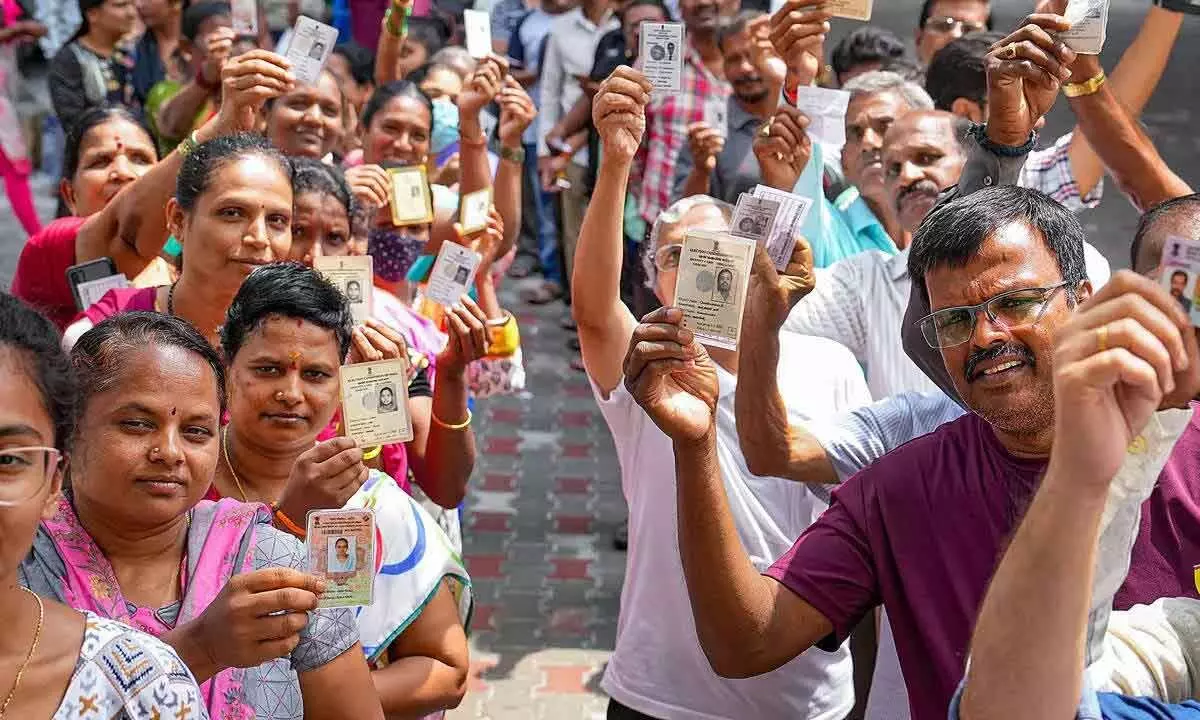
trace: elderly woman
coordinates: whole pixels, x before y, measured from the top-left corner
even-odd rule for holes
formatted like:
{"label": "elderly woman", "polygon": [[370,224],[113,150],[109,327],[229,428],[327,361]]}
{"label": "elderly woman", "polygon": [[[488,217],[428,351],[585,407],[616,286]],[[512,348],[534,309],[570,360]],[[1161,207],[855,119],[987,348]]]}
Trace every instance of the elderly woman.
{"label": "elderly woman", "polygon": [[[339,409],[339,368],[348,352],[352,358],[370,348],[357,334],[347,300],[338,289],[315,272],[297,264],[275,264],[251,273],[233,302],[222,330],[222,344],[229,375],[229,421],[221,433],[222,460],[217,469],[215,487],[223,495],[273,504],[285,517],[301,518],[313,501],[295,497],[294,488],[314,485],[345,488],[345,507],[374,508],[382,544],[373,605],[363,608],[357,617],[366,657],[375,665],[372,679],[388,716],[413,717],[457,706],[464,694],[468,668],[467,644],[463,625],[469,613],[468,582],[462,563],[432,519],[385,474],[366,470],[363,449],[347,436],[315,442]],[[439,417],[437,406],[430,415],[434,426],[466,432],[469,413]]]}
{"label": "elderly woman", "polygon": [[[77,383],[68,359],[59,346],[58,333],[49,321],[11,295],[0,294],[0,363],[4,379],[0,386],[0,607],[9,627],[0,646],[0,667],[13,668],[14,678],[0,680],[9,690],[0,705],[0,714],[16,718],[75,718],[84,702],[91,705],[99,718],[173,716],[182,711],[194,718],[208,718],[196,680],[171,648],[155,638],[86,610],[80,611],[30,592],[20,567],[30,550],[40,520],[55,513],[62,484],[68,444],[73,427]],[[121,659],[135,653],[142,661],[135,670]]]}
{"label": "elderly woman", "polygon": [[206,706],[213,717],[310,718],[381,717],[348,610],[315,610],[324,582],[301,571],[307,561],[302,544],[271,526],[271,515],[263,507],[230,501],[201,503],[219,459],[219,424],[225,397],[225,374],[217,353],[193,327],[177,317],[135,311],[110,318],[81,337],[71,356],[80,378],[79,422],[69,476],[70,490],[38,530],[33,551],[22,565],[23,582],[39,594],[156,635],[176,649],[199,681]]}

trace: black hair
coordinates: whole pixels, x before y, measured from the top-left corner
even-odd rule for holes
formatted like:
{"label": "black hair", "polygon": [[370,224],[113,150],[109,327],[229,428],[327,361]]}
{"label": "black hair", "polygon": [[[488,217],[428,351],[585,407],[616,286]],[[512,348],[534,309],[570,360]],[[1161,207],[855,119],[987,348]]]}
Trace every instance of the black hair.
{"label": "black hair", "polygon": [[142,121],[123,105],[103,105],[89,108],[68,125],[68,131],[64,147],[62,177],[70,181],[77,171],[84,138],[90,130],[115,118],[127,121],[141,129],[157,154],[157,147],[152,134]]}
{"label": "black hair", "polygon": [[332,53],[342,56],[347,62],[352,78],[360,85],[369,85],[374,83],[374,74],[375,58],[371,51],[352,40],[335,46]]}
{"label": "black hair", "polygon": [[1191,215],[1194,224],[1200,225],[1200,193],[1177,197],[1160,203],[1147,210],[1141,217],[1131,245],[1131,267],[1136,272],[1145,274],[1159,264],[1162,248],[1148,246],[1148,237],[1160,222],[1172,219],[1184,213]]}
{"label": "black hair", "polygon": [[78,0],[78,7],[81,20],[79,27],[67,42],[73,42],[86,35],[90,30],[90,24],[87,15],[88,11],[102,6],[106,0]]}
{"label": "black hair", "polygon": [[732,17],[723,18],[719,21],[716,35],[717,47],[719,48],[730,38],[745,31],[750,22],[767,14],[758,10],[749,9],[741,11]]}
{"label": "black hair", "polygon": [[450,34],[445,22],[437,18],[421,17],[414,16],[409,18],[409,28],[405,40],[422,46],[426,51],[427,59],[445,46]]}
{"label": "black hair", "polygon": [[433,111],[432,102],[416,83],[406,79],[390,82],[375,89],[364,108],[362,115],[362,128],[368,129],[375,115],[394,99],[398,97],[408,97],[416,100],[429,111],[431,128],[432,124]]}
{"label": "black hair", "polygon": [[1002,34],[986,32],[966,35],[947,44],[933,56],[926,71],[925,88],[932,98],[937,109],[950,111],[955,100],[962,98],[972,101],[983,107],[987,98],[987,82],[985,58],[993,44],[1003,39]]}
{"label": "black hair", "polygon": [[208,190],[212,176],[229,162],[244,157],[259,155],[276,162],[284,175],[290,179],[292,174],[291,162],[261,135],[250,133],[238,133],[218,137],[200,144],[184,159],[177,177],[175,197],[179,205],[186,211],[193,210],[198,198]]}
{"label": "black hair", "polygon": [[1017,221],[1035,230],[1058,263],[1062,279],[1067,282],[1068,299],[1073,302],[1075,287],[1087,278],[1084,254],[1084,231],[1074,214],[1059,203],[1039,192],[1011,185],[1002,185],[982,189],[967,196],[957,197],[934,208],[924,220],[914,236],[908,260],[908,267],[914,286],[927,298],[925,276],[931,269],[942,266],[962,267],[976,255],[983,243],[999,229]]}
{"label": "black hair", "polygon": [[1171,277],[1172,281],[1176,276],[1184,276],[1185,282],[1188,277],[1188,272],[1181,270],[1177,270],[1172,273]]}
{"label": "black hair", "polygon": [[[919,17],[918,30],[923,29],[926,22],[931,15],[933,4],[939,0],[924,0]],[[979,0],[989,6],[989,14],[986,23],[987,30],[993,30],[993,15],[990,10],[990,0]]]}
{"label": "black hair", "polygon": [[345,357],[349,350],[354,321],[348,300],[341,291],[317,271],[295,262],[280,262],[258,268],[245,279],[229,308],[221,332],[221,342],[226,362],[231,364],[250,335],[257,330],[264,321],[272,316],[303,320],[333,332],[338,340],[340,352],[339,359]]}
{"label": "black hair", "polygon": [[[53,446],[64,453],[69,447],[75,424],[75,405],[78,393],[77,377],[67,355],[62,349],[59,333],[51,321],[21,300],[7,293],[0,292],[0,346],[12,349],[24,366],[24,371],[34,383],[41,395],[43,405],[52,422],[54,429]],[[14,381],[11,374],[6,381]]]}
{"label": "black hair", "polygon": [[231,7],[229,3],[219,0],[205,0],[188,7],[182,14],[180,24],[182,36],[195,44],[202,24],[210,18],[231,15]]}
{"label": "black hair", "polygon": [[79,415],[83,414],[91,398],[118,386],[122,379],[122,365],[134,351],[151,346],[178,348],[197,356],[207,364],[213,372],[220,409],[224,414],[226,397],[226,375],[219,354],[196,328],[180,317],[160,313],[139,311],[118,314],[105,319],[80,337],[71,351],[71,359],[79,377]]}
{"label": "black hair", "polygon": [[860,65],[871,63],[879,63],[882,67],[888,61],[905,57],[908,52],[902,40],[889,30],[873,25],[862,25],[843,38],[834,48],[831,54],[831,64],[835,73],[839,79],[844,75]]}
{"label": "black hair", "polygon": [[662,0],[631,0],[623,6],[620,12],[622,15],[631,9],[637,7],[654,7],[660,9],[667,18],[671,17],[670,11]]}
{"label": "black hair", "polygon": [[334,197],[345,209],[348,216],[354,211],[354,203],[352,193],[341,169],[324,163],[317,159],[304,157],[289,157],[292,168],[292,184],[294,197],[298,198],[301,194],[313,192]]}

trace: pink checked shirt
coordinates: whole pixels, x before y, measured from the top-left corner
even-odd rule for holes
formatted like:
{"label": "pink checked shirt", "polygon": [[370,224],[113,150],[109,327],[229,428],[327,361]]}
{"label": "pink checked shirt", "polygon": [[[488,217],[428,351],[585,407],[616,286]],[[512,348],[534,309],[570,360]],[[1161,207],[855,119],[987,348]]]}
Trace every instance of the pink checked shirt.
{"label": "pink checked shirt", "polygon": [[653,223],[660,212],[671,204],[676,161],[680,151],[687,141],[687,128],[689,124],[703,121],[704,103],[709,96],[718,95],[727,99],[732,91],[729,84],[706,69],[697,51],[689,44],[682,72],[682,92],[678,95],[654,94],[647,108],[647,128],[644,146],[646,152],[638,203],[642,217],[649,223]]}

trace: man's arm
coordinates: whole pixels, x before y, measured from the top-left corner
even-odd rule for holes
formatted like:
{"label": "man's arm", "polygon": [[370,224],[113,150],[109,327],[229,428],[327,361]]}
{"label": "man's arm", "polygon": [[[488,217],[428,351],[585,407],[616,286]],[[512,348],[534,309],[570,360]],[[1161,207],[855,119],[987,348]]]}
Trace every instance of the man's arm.
{"label": "man's arm", "polygon": [[542,57],[541,68],[542,78],[539,86],[540,98],[538,117],[538,158],[551,155],[546,140],[563,114],[561,107],[563,84],[566,78],[561,58],[553,32],[550,33]]}
{"label": "man's arm", "polygon": [[595,186],[581,228],[571,283],[573,316],[577,323],[582,356],[587,373],[595,385],[606,395],[615,388],[623,376],[622,361],[636,322],[620,297],[620,274],[623,255],[623,212],[633,160],[645,129],[645,109],[651,87],[641,72],[621,66],[603,83],[594,101],[594,121],[606,149],[601,158]]}

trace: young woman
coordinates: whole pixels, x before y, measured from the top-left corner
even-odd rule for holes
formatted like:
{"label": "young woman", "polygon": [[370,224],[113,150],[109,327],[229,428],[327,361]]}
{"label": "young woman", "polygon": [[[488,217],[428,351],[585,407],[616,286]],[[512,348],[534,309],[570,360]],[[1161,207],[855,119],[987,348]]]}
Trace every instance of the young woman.
{"label": "young woman", "polygon": [[[382,545],[378,551],[374,603],[357,614],[364,652],[375,667],[372,677],[388,717],[413,717],[457,706],[464,694],[468,667],[467,643],[463,625],[469,614],[468,582],[462,564],[437,526],[387,475],[372,471],[362,486],[364,449],[345,436],[316,442],[322,430],[329,426],[340,403],[338,369],[349,352],[352,361],[372,352],[362,333],[372,331],[354,327],[349,305],[340,291],[316,272],[297,264],[276,264],[251,274],[234,300],[222,330],[222,346],[229,372],[229,421],[221,434],[222,460],[217,469],[215,487],[223,495],[274,504],[292,518],[293,489],[297,475],[323,478],[311,484],[350,488],[344,506],[374,508]],[[422,400],[433,425],[469,439],[465,452],[474,455],[465,405],[452,410],[435,403],[430,414],[428,398]]]}
{"label": "young woman", "polygon": [[33,551],[22,565],[23,580],[33,591],[158,636],[174,648],[199,681],[207,709],[214,718],[296,718],[302,705],[305,718],[382,718],[348,609],[315,610],[324,582],[299,570],[308,562],[302,544],[270,525],[271,515],[264,507],[233,502],[201,502],[219,458],[219,427],[225,395],[225,373],[218,354],[194,328],[182,319],[155,313],[126,313],[101,324],[81,337],[71,355],[80,380],[77,430],[69,475],[70,489],[39,529]]}
{"label": "young woman", "polygon": [[178,280],[171,284],[141,289],[111,290],[66,331],[64,341],[68,346],[95,324],[117,313],[135,310],[152,310],[182,317],[204,333],[215,346],[218,330],[231,300],[248,274],[255,268],[287,257],[291,249],[291,224],[293,209],[290,162],[258,134],[225,135],[201,144],[186,157],[179,172],[176,193],[166,205],[170,231],[183,248],[183,268]]}
{"label": "young woman", "polygon": [[273,54],[255,51],[227,61],[222,71],[224,100],[219,114],[198,130],[183,145],[157,164],[154,144],[148,132],[125,109],[99,108],[84,113],[74,126],[67,143],[61,191],[72,216],[50,224],[24,246],[13,279],[12,292],[46,313],[60,327],[66,327],[78,312],[65,276],[69,266],[108,257],[135,286],[147,287],[170,283],[169,267],[159,257],[169,233],[164,209],[171,195],[183,160],[197,145],[215,137],[253,128],[262,102],[291,88],[295,81],[286,67],[278,64]]}
{"label": "young woman", "polygon": [[118,104],[139,112],[132,81],[133,59],[127,48],[122,45],[123,39],[132,32],[137,21],[136,0],[78,0],[82,23],[69,42],[59,50],[50,65],[49,90],[55,113],[68,130],[87,109],[110,104]]}
{"label": "young woman", "polygon": [[[66,720],[78,717],[82,704],[89,703],[98,717],[113,718],[188,715],[193,718],[208,718],[197,683],[174,651],[162,642],[91,612],[82,612],[30,592],[20,566],[31,550],[40,520],[54,514],[62,485],[67,447],[73,430],[77,383],[68,359],[60,348],[58,334],[50,322],[13,296],[0,293],[0,481],[0,611],[9,627],[0,643],[0,667],[6,668],[0,686],[10,689],[0,702],[0,713],[13,718]],[[122,661],[132,653],[142,660],[136,667]]]}

